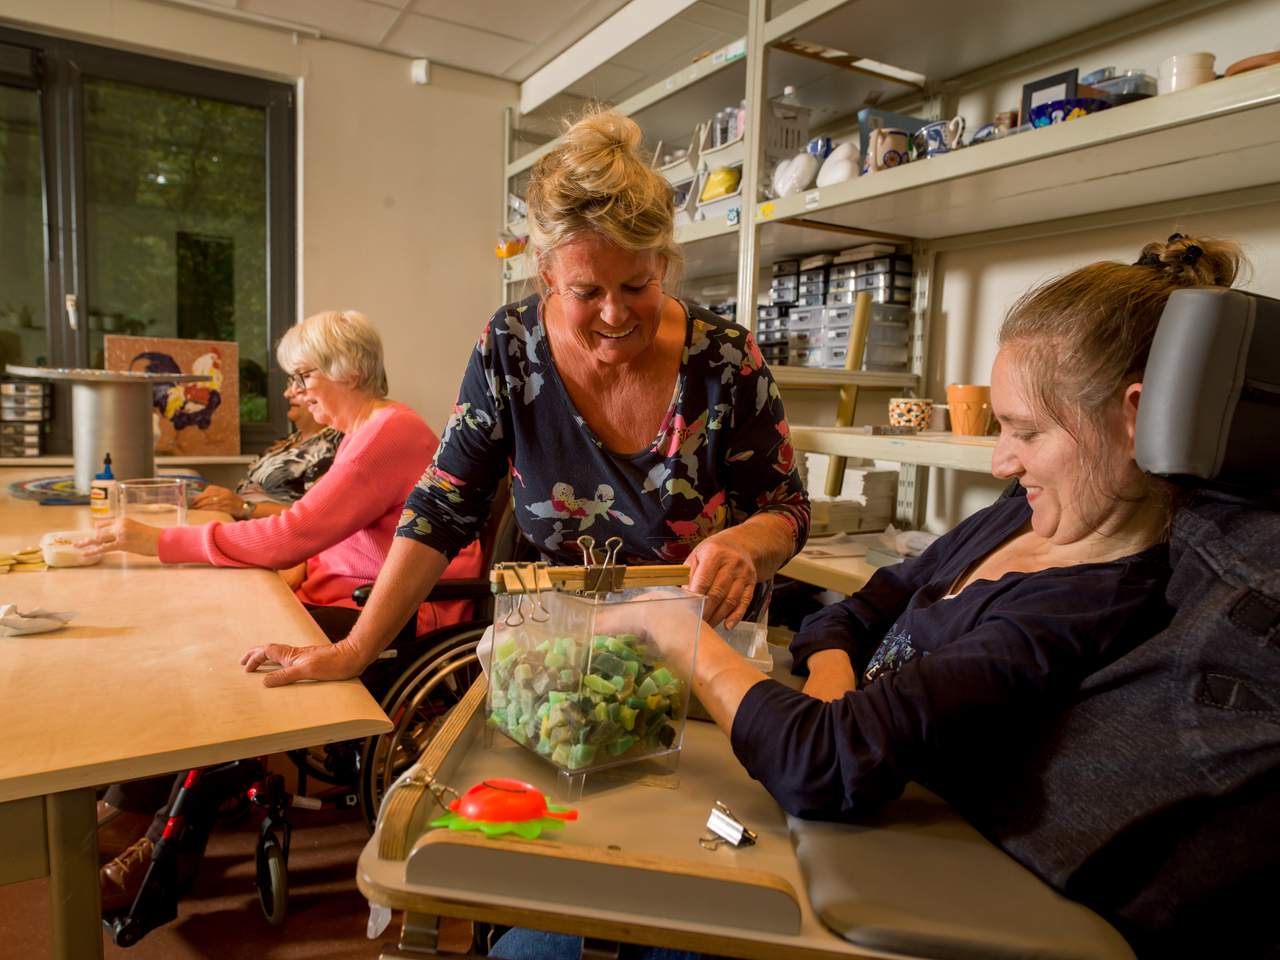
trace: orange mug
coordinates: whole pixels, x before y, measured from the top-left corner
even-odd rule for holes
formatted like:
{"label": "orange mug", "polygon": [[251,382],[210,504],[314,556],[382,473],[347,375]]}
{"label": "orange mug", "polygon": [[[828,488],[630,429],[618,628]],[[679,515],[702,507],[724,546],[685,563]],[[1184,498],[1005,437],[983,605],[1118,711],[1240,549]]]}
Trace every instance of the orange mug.
{"label": "orange mug", "polygon": [[948,384],[947,395],[953,433],[959,435],[982,436],[987,434],[991,415],[990,386],[976,385]]}

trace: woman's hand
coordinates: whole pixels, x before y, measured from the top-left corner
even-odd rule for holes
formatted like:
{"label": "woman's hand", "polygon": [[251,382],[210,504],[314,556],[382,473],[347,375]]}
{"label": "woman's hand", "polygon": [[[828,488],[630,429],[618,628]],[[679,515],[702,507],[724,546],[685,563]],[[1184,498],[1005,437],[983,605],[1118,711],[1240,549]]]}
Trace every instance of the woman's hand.
{"label": "woman's hand", "polygon": [[829,649],[819,651],[808,658],[807,664],[810,674],[803,688],[805,694],[823,701],[833,701],[842,699],[846,694],[856,689],[856,678],[848,654],[841,650]]}
{"label": "woman's hand", "polygon": [[266,674],[263,681],[265,687],[277,687],[303,680],[341,680],[359,676],[365,665],[357,651],[344,640],[331,645],[298,647],[282,644],[269,644],[252,648],[242,657],[241,663],[246,672],[253,672],[266,663],[278,663],[280,668]]}
{"label": "woman's hand", "polygon": [[758,578],[756,563],[752,552],[745,543],[741,527],[730,527],[704,540],[696,546],[685,562],[690,569],[689,590],[705,595],[707,599],[703,617],[713,627],[724,621],[726,627],[732,629],[739,622],[749,606]]}
{"label": "woman's hand", "polygon": [[246,500],[227,488],[211,484],[198,494],[192,502],[192,507],[196,509],[221,511],[238,518],[246,503]]}
{"label": "woman's hand", "polygon": [[97,521],[94,534],[76,542],[75,546],[81,549],[86,556],[98,557],[114,551],[124,551],[149,556],[157,556],[161,529],[129,518],[117,518]]}

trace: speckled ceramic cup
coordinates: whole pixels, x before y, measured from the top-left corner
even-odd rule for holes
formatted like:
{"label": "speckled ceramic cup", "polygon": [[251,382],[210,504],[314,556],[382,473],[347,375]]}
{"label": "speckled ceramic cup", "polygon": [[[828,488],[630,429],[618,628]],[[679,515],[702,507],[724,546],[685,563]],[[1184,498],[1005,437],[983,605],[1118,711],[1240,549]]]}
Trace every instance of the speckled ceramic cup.
{"label": "speckled ceramic cup", "polygon": [[933,409],[933,400],[925,398],[900,398],[889,399],[889,422],[891,426],[904,426],[913,428],[917,432],[926,430],[931,422]]}

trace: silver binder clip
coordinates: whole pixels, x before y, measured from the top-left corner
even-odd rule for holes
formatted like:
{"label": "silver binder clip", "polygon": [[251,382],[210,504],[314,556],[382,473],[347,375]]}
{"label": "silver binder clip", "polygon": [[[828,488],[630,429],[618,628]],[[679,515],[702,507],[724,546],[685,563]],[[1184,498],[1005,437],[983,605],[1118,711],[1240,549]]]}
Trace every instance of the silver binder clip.
{"label": "silver binder clip", "polygon": [[758,835],[743,824],[724,803],[716,800],[706,824],[711,833],[699,839],[699,845],[708,850],[716,850],[722,843],[729,843],[736,847],[752,845],[757,841]]}

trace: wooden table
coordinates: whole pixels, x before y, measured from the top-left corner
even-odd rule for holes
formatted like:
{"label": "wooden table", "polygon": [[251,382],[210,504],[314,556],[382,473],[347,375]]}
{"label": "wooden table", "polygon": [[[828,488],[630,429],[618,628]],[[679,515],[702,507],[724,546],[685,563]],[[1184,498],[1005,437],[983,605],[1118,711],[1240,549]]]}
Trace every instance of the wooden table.
{"label": "wooden table", "polygon": [[[811,909],[781,808],[737,762],[723,734],[711,723],[689,721],[676,776],[638,783],[589,774],[583,798],[573,804],[582,815],[548,840],[494,842],[477,833],[434,830],[419,838],[405,861],[380,858],[381,824],[358,860],[357,882],[371,902],[408,912],[402,946],[409,949],[429,916],[450,916],[615,940],[765,960],[784,956],[801,960],[885,957],[890,955],[856,947],[827,931]],[[556,804],[554,768],[499,735],[490,749],[483,746],[483,678],[451,716],[471,716],[454,731],[442,730],[423,755],[421,766],[438,770],[437,780],[462,791],[487,777],[514,777],[538,786]],[[706,850],[698,844],[713,803],[719,799],[760,836],[755,846]],[[706,923],[707,904],[714,904],[721,922]]]}
{"label": "wooden table", "polygon": [[[116,554],[91,567],[0,575],[0,603],[16,603],[20,609],[76,610],[76,618],[63,630],[0,640],[0,722],[6,745],[0,751],[0,884],[49,876],[54,957],[102,957],[94,786],[383,732],[391,725],[359,681],[264,688],[260,675],[243,673],[238,660],[248,647],[267,640],[303,645],[328,642],[277,574],[271,571],[164,565],[152,559]],[[44,507],[8,496],[8,483],[31,475],[0,470],[0,551],[36,544],[42,532],[91,528],[88,507]],[[190,522],[206,522],[223,516],[196,512]]]}

